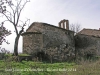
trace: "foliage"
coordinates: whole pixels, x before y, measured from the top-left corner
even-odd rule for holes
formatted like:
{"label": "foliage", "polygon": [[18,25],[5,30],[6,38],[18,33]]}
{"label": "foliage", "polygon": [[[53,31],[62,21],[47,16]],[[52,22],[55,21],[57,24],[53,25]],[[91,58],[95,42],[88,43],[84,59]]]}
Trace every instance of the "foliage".
{"label": "foliage", "polygon": [[7,30],[3,25],[3,22],[0,26],[0,45],[2,45],[2,42],[6,42],[8,44],[9,44],[8,41],[6,41],[5,37],[6,39],[6,35],[7,36],[11,34],[11,31]]}

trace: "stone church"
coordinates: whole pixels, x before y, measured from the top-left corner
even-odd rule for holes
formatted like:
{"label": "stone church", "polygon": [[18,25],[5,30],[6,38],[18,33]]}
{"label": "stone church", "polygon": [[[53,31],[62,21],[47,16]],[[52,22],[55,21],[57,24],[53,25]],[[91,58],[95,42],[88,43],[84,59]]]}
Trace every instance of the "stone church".
{"label": "stone church", "polygon": [[76,54],[75,54],[77,59],[82,57],[89,58],[89,59],[92,58],[100,58],[100,28],[99,30],[95,29],[85,29],[84,27],[84,29],[80,31],[80,32],[75,35],[75,44]]}
{"label": "stone church", "polygon": [[74,36],[74,32],[70,30],[69,29],[69,21],[64,19],[65,20],[61,20],[58,25],[58,26],[53,25],[45,23],[37,22],[32,23],[28,29],[22,34],[23,38],[23,53],[29,54],[33,56],[34,57],[38,57],[39,60],[48,61],[52,59],[52,61],[67,61],[73,59],[75,56],[75,47]]}

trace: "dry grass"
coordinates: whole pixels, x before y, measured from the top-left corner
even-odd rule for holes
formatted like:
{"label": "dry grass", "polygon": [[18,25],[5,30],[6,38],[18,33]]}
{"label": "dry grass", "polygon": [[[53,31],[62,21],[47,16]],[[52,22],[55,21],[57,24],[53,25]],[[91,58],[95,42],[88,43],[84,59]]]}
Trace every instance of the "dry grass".
{"label": "dry grass", "polygon": [[[79,63],[82,65],[77,65],[75,66],[76,70],[77,71],[68,71],[66,75],[100,75],[100,60],[94,62],[92,61],[88,61],[90,60],[84,61],[84,60]],[[65,72],[61,73],[63,74],[59,74],[61,75],[65,75]]]}

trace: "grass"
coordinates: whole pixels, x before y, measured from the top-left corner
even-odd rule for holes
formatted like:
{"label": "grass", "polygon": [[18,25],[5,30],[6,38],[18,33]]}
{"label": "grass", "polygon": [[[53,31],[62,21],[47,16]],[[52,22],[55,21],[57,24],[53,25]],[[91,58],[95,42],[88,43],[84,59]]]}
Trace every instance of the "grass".
{"label": "grass", "polygon": [[8,75],[12,74],[13,75],[13,74],[18,75],[56,75],[62,72],[63,71],[59,71],[59,69],[62,70],[65,68],[74,68],[72,67],[76,64],[74,63],[66,63],[68,62],[60,63],[52,63],[54,64],[49,63],[37,62],[30,61],[26,62],[28,61],[16,62],[12,61],[10,62],[6,62],[3,60],[1,60],[0,63],[0,71],[1,71],[0,75]]}
{"label": "grass", "polygon": [[[30,55],[21,53],[21,54],[18,55],[20,56],[32,56]],[[14,54],[5,54],[5,56],[12,56]]]}
{"label": "grass", "polygon": [[100,60],[93,62],[95,61],[91,61],[87,60],[85,61],[83,60],[79,62],[81,64],[71,63],[66,62],[58,63],[51,63],[53,64],[49,63],[40,62],[26,61],[18,62],[12,61],[10,60],[9,62],[10,57],[9,59],[5,60],[0,60],[0,75],[100,75]]}
{"label": "grass", "polygon": [[69,72],[66,74],[71,75],[100,75],[100,60],[96,61],[90,61],[88,60],[84,61],[84,60],[80,62],[80,65],[75,65],[76,71],[75,73],[75,71]]}
{"label": "grass", "polygon": [[24,54],[19,54],[19,56],[30,56],[32,55]]}

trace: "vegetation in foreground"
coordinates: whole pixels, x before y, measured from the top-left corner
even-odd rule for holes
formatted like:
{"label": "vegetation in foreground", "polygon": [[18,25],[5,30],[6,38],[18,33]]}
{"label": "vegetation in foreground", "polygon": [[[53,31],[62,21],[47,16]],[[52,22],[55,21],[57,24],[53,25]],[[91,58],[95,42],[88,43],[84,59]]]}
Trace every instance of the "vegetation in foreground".
{"label": "vegetation in foreground", "polygon": [[0,75],[100,75],[100,60],[94,62],[92,61],[88,61],[90,60],[84,61],[83,60],[80,62],[80,66],[79,64],[64,62],[60,63],[50,63],[40,62],[26,61],[18,62],[12,61],[9,59],[5,60],[4,58],[4,60],[0,60]]}
{"label": "vegetation in foreground", "polygon": [[0,63],[1,63],[0,68],[0,75],[55,75],[60,73],[65,69],[69,69],[69,70],[73,68],[73,72],[74,71],[74,67],[75,63],[66,63],[68,62],[60,63],[52,63],[54,64],[48,63],[39,62],[27,61],[18,62],[12,61],[13,62],[9,61],[11,62],[6,62],[3,60],[1,60]]}

